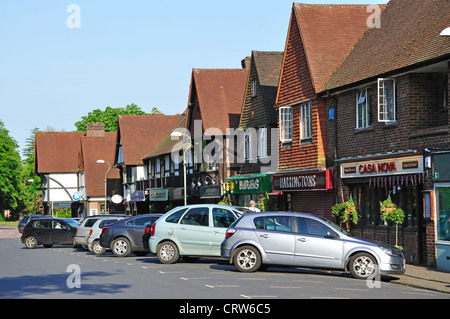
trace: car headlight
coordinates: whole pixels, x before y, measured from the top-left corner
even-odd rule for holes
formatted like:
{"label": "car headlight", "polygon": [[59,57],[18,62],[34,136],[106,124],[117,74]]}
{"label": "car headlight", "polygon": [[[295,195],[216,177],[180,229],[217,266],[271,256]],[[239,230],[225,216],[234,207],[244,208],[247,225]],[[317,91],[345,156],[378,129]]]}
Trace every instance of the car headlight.
{"label": "car headlight", "polygon": [[381,250],[385,253],[390,256],[394,256],[393,252],[392,251],[389,247],[383,246],[379,246]]}
{"label": "car headlight", "polygon": [[395,249],[393,249],[387,246],[381,246],[380,244],[379,248],[385,253],[390,256],[394,257],[403,258],[403,254],[401,250]]}

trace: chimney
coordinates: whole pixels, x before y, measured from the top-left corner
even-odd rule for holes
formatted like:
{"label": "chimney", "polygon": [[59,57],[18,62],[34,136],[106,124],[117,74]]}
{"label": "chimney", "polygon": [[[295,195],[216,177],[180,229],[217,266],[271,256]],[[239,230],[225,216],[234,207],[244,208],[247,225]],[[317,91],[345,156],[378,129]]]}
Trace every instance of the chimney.
{"label": "chimney", "polygon": [[86,128],[86,136],[89,137],[104,137],[105,135],[105,124],[103,123],[87,123]]}
{"label": "chimney", "polygon": [[249,56],[245,58],[246,59],[241,60],[241,65],[243,69],[248,69],[246,70],[250,69],[251,57]]}

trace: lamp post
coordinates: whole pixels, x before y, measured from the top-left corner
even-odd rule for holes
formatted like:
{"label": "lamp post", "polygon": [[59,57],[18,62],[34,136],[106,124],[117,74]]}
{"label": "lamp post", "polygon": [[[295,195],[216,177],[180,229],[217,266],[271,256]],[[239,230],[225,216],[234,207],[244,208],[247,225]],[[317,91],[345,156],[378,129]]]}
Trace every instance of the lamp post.
{"label": "lamp post", "polygon": [[95,163],[104,164],[104,163],[108,164],[108,169],[105,174],[105,180],[104,178],[105,188],[105,213],[107,213],[107,174],[111,168],[111,164],[108,162],[101,159],[100,159]]}
{"label": "lamp post", "polygon": [[174,131],[169,135],[172,137],[178,137],[184,136],[188,138],[189,140],[189,147],[184,150],[183,155],[183,161],[184,179],[184,203],[185,207],[187,204],[187,187],[186,164],[186,151],[191,147],[192,141],[189,135],[182,133],[178,131]]}

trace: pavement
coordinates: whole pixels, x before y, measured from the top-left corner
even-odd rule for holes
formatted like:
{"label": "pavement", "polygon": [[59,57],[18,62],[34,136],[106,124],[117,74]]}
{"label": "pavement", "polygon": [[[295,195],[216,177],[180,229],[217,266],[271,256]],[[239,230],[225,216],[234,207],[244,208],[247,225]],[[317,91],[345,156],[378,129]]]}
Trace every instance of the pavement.
{"label": "pavement", "polygon": [[[385,277],[390,283],[406,285],[408,286],[436,291],[450,294],[450,272],[446,272],[424,266],[408,264],[406,266],[406,271],[404,275],[395,275]],[[0,225],[0,238],[16,238],[20,239],[21,235],[18,231],[17,226]]]}

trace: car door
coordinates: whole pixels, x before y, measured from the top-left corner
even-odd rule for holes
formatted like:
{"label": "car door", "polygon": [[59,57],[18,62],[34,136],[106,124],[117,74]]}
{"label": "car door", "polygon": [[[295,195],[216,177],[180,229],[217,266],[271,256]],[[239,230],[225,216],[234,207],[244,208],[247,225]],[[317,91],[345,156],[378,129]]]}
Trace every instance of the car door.
{"label": "car door", "polygon": [[230,210],[222,208],[212,208],[212,219],[213,223],[212,227],[213,227],[211,239],[211,254],[215,256],[220,256],[220,248],[221,244],[225,238],[226,231],[230,226],[238,217]]}
{"label": "car door", "polygon": [[33,232],[38,241],[39,242],[43,244],[47,244],[51,243],[51,239],[52,223],[51,225],[52,220],[48,219],[41,219],[43,220],[30,221],[33,222]]}
{"label": "car door", "polygon": [[143,217],[138,217],[130,220],[125,223],[127,229],[128,237],[132,242],[132,249],[135,250],[142,250],[144,249],[142,241],[142,237],[145,231],[145,227],[149,222],[150,224],[150,217],[148,216],[141,216]]}
{"label": "car door", "polygon": [[292,219],[290,216],[276,215],[271,216],[262,216],[254,218],[255,230],[256,236],[265,253],[270,260],[271,263],[286,265],[292,265],[294,260],[295,239],[295,235],[292,231]]}
{"label": "car door", "polygon": [[187,254],[192,255],[211,255],[211,247],[212,227],[210,227],[210,212],[209,207],[195,207],[186,212],[180,221],[177,227],[175,237],[177,238],[182,250]]}
{"label": "car door", "polygon": [[71,227],[65,222],[61,220],[52,220],[52,224],[51,237],[50,239],[53,244],[70,244],[72,241],[73,233]]}
{"label": "car door", "polygon": [[343,242],[335,231],[320,221],[311,218],[303,217],[296,217],[298,232],[295,236],[295,254],[294,259],[295,265],[313,267],[336,268],[340,268],[342,264]]}

